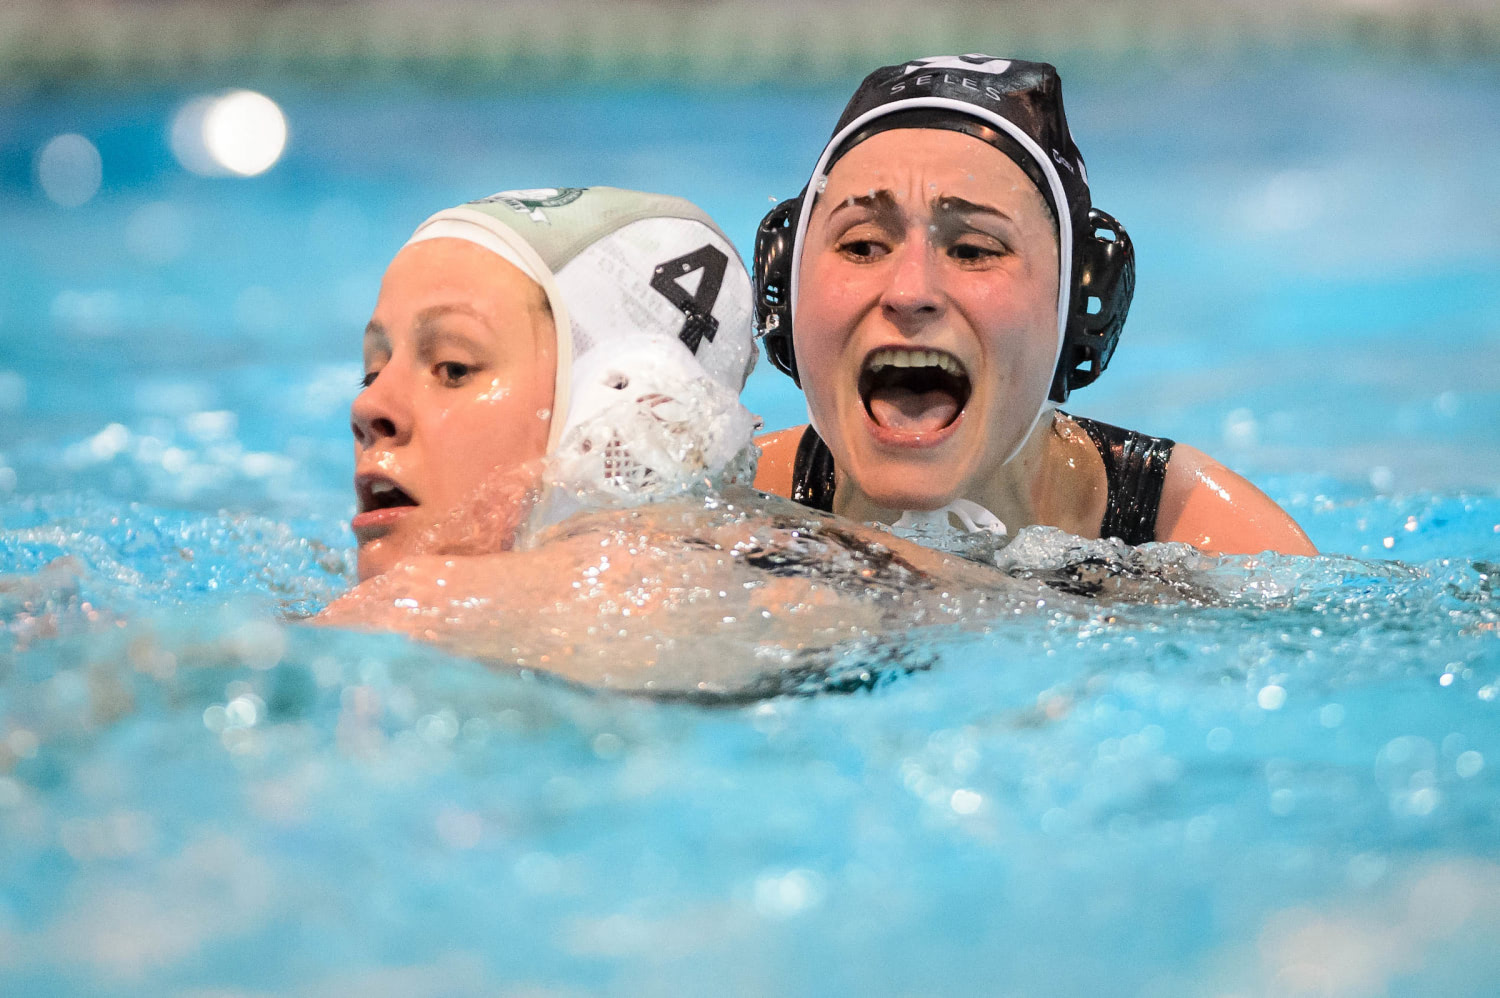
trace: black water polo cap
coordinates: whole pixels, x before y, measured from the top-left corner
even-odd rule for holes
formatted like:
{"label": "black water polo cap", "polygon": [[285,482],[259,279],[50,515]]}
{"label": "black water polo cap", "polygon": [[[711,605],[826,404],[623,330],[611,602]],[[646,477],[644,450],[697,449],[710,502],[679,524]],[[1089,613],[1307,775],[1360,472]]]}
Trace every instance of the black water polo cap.
{"label": "black water polo cap", "polygon": [[1050,64],[972,54],[918,59],[877,69],[865,78],[845,108],[802,194],[773,208],[763,221],[757,237],[755,267],[757,323],[772,362],[797,380],[791,325],[803,239],[816,193],[834,164],[853,147],[880,132],[901,128],[938,128],[966,133],[1001,150],[1028,174],[1053,214],[1059,242],[1059,345],[1051,399],[1063,402],[1070,390],[1088,383],[1101,374],[1116,345],[1134,288],[1133,251],[1123,228],[1112,217],[1092,207],[1086,168],[1066,121],[1058,72]]}
{"label": "black water polo cap", "polygon": [[[998,147],[1027,172],[1058,219],[1084,219],[1091,205],[1085,165],[1067,125],[1058,73],[1050,64],[977,55],[926,58],[878,69],[865,78],[838,119],[822,171],[823,175],[851,148],[877,133],[898,128],[929,127],[961,131]],[[1056,203],[1043,163],[1050,163],[1064,193],[1066,208]],[[986,124],[977,114],[985,111],[1016,127],[1029,143],[1009,131]],[[849,130],[857,120],[864,126]]]}

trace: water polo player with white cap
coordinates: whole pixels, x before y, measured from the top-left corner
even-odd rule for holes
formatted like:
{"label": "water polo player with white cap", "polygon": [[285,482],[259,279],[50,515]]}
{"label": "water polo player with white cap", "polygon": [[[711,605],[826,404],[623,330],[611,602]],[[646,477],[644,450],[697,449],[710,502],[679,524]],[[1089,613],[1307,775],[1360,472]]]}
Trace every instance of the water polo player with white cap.
{"label": "water polo player with white cap", "polygon": [[551,484],[551,516],[563,515],[589,493],[622,501],[665,492],[726,471],[748,443],[754,422],[736,399],[755,357],[748,275],[730,242],[704,212],[683,199],[604,187],[509,191],[440,212],[423,222],[389,266],[365,338],[365,387],[352,406],[358,510],[352,524],[359,542],[359,576],[369,579],[411,554],[504,551],[531,514],[539,486]]}
{"label": "water polo player with white cap", "polygon": [[[540,669],[576,680],[692,697],[745,689],[776,692],[784,679],[799,691],[825,651],[834,664],[849,636],[907,630],[932,616],[923,599],[940,592],[944,614],[999,607],[1004,590],[1024,586],[995,571],[750,489],[755,421],[737,399],[755,356],[750,277],[723,233],[696,207],[677,198],[599,188],[511,191],[440,212],[422,224],[389,265],[364,340],[365,386],[350,410],[355,441],[359,583],[317,615],[320,626],[400,632],[496,664]],[[860,667],[858,683],[874,683],[879,672]]]}
{"label": "water polo player with white cap", "polygon": [[803,194],[772,209],[760,227],[755,264],[757,318],[770,359],[805,391],[812,425],[766,436],[757,487],[859,520],[918,521],[951,512],[971,524],[1003,530],[1044,523],[1084,537],[1117,537],[1129,543],[1184,540],[1212,553],[1316,553],[1296,522],[1248,481],[1191,447],[1063,413],[1054,406],[1101,374],[1116,346],[1134,288],[1133,250],[1122,226],[1091,205],[1087,174],[1064,117],[1059,76],[1050,64],[968,55],[922,59],[877,70],[864,80],[841,116]]}

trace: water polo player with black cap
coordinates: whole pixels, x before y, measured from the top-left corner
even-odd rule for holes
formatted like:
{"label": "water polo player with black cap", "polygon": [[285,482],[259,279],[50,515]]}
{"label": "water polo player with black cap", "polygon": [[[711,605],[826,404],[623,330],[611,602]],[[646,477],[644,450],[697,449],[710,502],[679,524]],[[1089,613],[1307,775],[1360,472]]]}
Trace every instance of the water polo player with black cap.
{"label": "water polo player with black cap", "polygon": [[1086,537],[1116,537],[1128,543],[1186,541],[1208,552],[1314,554],[1316,550],[1292,518],[1249,482],[1194,448],[1064,413],[1054,406],[1102,374],[1116,346],[1134,288],[1134,253],[1122,225],[1092,205],[1085,168],[1066,123],[1057,71],[1046,64],[970,55],[922,59],[877,70],[864,80],[840,118],[803,194],[775,207],[760,225],[755,260],[757,322],[771,360],[805,390],[812,425],[765,436],[757,487],[854,519],[917,523],[953,513],[966,523],[1011,531],[1038,523]]}

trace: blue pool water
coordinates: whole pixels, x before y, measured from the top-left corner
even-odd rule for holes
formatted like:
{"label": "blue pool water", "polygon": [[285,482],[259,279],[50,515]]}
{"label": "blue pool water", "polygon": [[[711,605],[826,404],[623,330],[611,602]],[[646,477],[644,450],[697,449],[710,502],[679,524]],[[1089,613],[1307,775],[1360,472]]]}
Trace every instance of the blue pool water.
{"label": "blue pool water", "polygon": [[[1074,399],[1078,411],[1197,444],[1247,474],[1296,515],[1328,557],[1166,564],[1211,601],[1095,602],[1080,616],[1031,615],[934,630],[849,654],[852,669],[896,651],[920,668],[871,692],[712,708],[616,696],[459,660],[396,638],[315,632],[293,624],[350,584],[348,405],[359,373],[354,350],[385,262],[414,224],[435,208],[504,187],[605,183],[679,191],[707,207],[744,248],[768,199],[793,193],[840,103],[840,91],[451,93],[394,84],[329,91],[265,80],[212,80],[179,89],[16,91],[0,95],[0,856],[0,992],[30,995],[793,995],[1492,996],[1500,986],[1500,286],[1491,235],[1500,225],[1500,72],[1489,66],[1424,67],[1335,58],[1305,66],[1270,58],[1236,68],[1063,69],[1098,202],[1128,224],[1141,256],[1136,308],[1109,375]],[[292,138],[282,163],[253,180],[203,179],[180,170],[164,139],[173,109],[190,96],[231,84],[257,85],[285,108]],[[104,164],[100,194],[71,210],[45,199],[32,175],[35,151],[65,131],[88,136]],[[772,427],[801,421],[790,385],[763,364],[746,396]],[[1036,535],[1014,557],[1036,569],[1064,557],[1061,541]]]}

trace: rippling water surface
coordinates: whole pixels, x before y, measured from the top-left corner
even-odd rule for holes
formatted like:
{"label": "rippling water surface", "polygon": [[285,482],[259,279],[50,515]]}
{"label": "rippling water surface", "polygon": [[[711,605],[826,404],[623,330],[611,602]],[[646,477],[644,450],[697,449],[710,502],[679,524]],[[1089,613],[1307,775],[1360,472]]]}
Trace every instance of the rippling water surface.
{"label": "rippling water surface", "polygon": [[[1035,530],[1001,553],[1011,571],[1071,589],[1069,609],[866,638],[827,660],[830,693],[691,705],[611,693],[445,655],[397,637],[320,632],[296,623],[350,585],[345,409],[359,373],[350,359],[385,256],[435,206],[501,187],[589,181],[680,188],[720,215],[744,245],[765,195],[795,191],[798,171],[754,164],[809,159],[839,94],[717,95],[488,96],[455,101],[409,91],[324,97],[274,90],[293,126],[287,160],[259,181],[189,179],[173,166],[159,132],[183,93],[8,95],[0,178],[7,268],[0,295],[0,991],[29,995],[331,995],[825,994],[1492,996],[1500,985],[1500,427],[1500,281],[1475,232],[1493,228],[1500,135],[1476,126],[1500,96],[1493,71],[1352,65],[1247,67],[1225,79],[1187,71],[1121,88],[1077,70],[1070,105],[1101,203],[1128,221],[1142,251],[1141,295],[1117,363],[1077,410],[1198,443],[1247,473],[1305,523],[1325,558],[1196,560],[1168,548],[1127,555]],[[100,148],[106,184],[95,202],[70,212],[41,198],[28,172],[32,149],[61,131],[87,132]],[[144,205],[186,221],[179,254],[138,252]],[[758,373],[749,402],[776,426],[797,420],[797,399]],[[393,140],[414,113],[452,127],[420,157]],[[1390,138],[1413,120],[1444,173],[1414,163]],[[509,125],[544,119],[529,145],[505,140]],[[683,164],[726,162],[711,180]]]}

